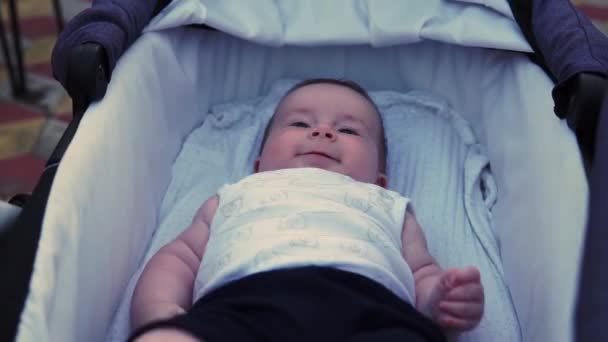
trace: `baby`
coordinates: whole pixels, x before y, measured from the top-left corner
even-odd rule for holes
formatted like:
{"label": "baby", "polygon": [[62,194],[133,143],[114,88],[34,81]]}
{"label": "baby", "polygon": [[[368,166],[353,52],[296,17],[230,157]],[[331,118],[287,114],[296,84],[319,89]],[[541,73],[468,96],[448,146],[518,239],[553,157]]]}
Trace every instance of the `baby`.
{"label": "baby", "polygon": [[298,83],[283,97],[266,129],[260,155],[253,165],[255,173],[234,184],[224,186],[201,206],[189,227],[172,242],[160,249],[147,264],[135,288],[131,308],[132,340],[141,341],[445,341],[445,334],[474,328],[483,316],[484,296],[479,271],[473,267],[442,269],[428,252],[423,232],[416,220],[409,200],[387,189],[388,180],[385,174],[386,146],[382,121],[378,109],[366,92],[353,82],[328,79],[315,79]]}

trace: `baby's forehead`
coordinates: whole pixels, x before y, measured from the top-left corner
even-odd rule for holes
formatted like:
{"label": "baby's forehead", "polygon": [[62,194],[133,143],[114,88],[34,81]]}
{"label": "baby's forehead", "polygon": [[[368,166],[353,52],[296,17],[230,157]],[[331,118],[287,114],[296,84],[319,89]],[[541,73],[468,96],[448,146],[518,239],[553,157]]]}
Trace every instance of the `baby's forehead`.
{"label": "baby's forehead", "polygon": [[318,113],[322,114],[328,112],[341,115],[343,117],[359,119],[375,126],[380,124],[381,118],[377,107],[369,98],[348,87],[331,84],[312,84],[294,90],[289,92],[281,99],[276,108],[274,117],[284,116],[295,113]]}

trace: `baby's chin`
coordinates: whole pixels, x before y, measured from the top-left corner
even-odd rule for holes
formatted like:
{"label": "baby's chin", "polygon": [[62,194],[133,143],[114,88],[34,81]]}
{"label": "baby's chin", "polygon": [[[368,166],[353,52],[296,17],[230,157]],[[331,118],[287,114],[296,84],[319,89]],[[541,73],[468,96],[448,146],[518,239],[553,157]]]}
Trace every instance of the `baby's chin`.
{"label": "baby's chin", "polygon": [[334,166],[324,165],[320,165],[305,163],[292,163],[294,164],[276,166],[272,167],[265,168],[260,170],[260,172],[270,171],[274,171],[287,169],[310,168],[315,168],[341,174],[347,176],[351,177],[351,175],[340,168]]}
{"label": "baby's chin", "polygon": [[313,168],[320,169],[332,172],[337,173],[348,176],[351,176],[347,173],[343,172],[340,170],[336,170],[335,168],[325,167],[313,165],[291,165],[289,166],[277,168],[274,170],[288,169],[309,168]]}

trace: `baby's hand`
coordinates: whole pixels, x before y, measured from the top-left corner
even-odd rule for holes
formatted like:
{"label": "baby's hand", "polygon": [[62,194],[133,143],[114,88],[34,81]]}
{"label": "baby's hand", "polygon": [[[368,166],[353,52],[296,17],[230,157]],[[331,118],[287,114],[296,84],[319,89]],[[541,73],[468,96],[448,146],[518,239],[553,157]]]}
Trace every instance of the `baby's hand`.
{"label": "baby's hand", "polygon": [[449,269],[444,271],[440,276],[432,292],[431,299],[431,311],[433,320],[446,330],[461,331],[472,329],[480,322],[484,309],[484,293],[479,271],[474,267],[467,267],[459,269]]}

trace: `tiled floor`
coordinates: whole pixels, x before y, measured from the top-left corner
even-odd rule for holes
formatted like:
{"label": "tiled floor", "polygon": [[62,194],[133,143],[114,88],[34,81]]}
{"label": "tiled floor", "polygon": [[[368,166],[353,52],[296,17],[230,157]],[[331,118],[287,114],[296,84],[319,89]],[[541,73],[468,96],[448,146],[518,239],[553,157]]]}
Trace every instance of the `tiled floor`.
{"label": "tiled floor", "polygon": [[[13,99],[10,95],[7,73],[0,58],[0,199],[8,199],[14,194],[31,191],[36,183],[46,160],[65,128],[70,118],[71,101],[59,84],[53,80],[50,65],[50,55],[56,39],[56,29],[52,7],[52,0],[18,0],[18,5],[25,52],[25,59],[28,76],[28,83],[31,95],[27,101]],[[604,32],[608,32],[608,0],[572,0],[575,5],[579,6]],[[64,14],[68,20],[80,11],[89,6],[92,0],[61,0]],[[6,23],[7,1],[0,0],[0,7]]]}
{"label": "tiled floor", "polygon": [[[13,99],[3,56],[0,56],[0,199],[7,199],[16,193],[30,192],[37,181],[46,160],[70,120],[71,102],[64,90],[53,78],[50,63],[50,55],[56,40],[58,31],[53,13],[52,0],[18,0],[17,5],[24,52],[25,66],[27,77],[28,95],[23,99]],[[68,19],[90,5],[91,0],[61,0],[64,17]],[[8,13],[8,1],[0,1],[0,8],[8,35],[10,45],[12,46]]]}

